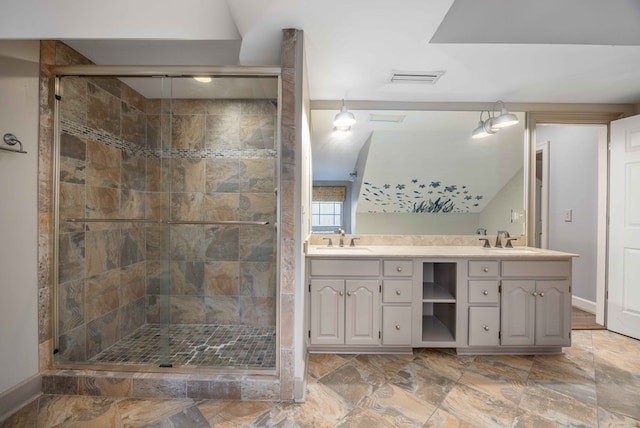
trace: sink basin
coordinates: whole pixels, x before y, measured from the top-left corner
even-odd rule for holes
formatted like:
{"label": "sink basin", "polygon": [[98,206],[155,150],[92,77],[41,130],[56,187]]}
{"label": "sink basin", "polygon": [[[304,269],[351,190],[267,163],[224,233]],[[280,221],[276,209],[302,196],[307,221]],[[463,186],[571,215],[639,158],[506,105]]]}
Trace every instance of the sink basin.
{"label": "sink basin", "polygon": [[490,251],[498,253],[509,254],[536,254],[537,252],[536,250],[520,248],[486,248],[487,251]]}
{"label": "sink basin", "polygon": [[315,248],[315,251],[321,253],[344,252],[351,254],[367,254],[371,253],[371,249],[366,247],[360,247],[356,246],[356,247],[345,246],[345,247],[334,246],[332,247],[319,247]]}

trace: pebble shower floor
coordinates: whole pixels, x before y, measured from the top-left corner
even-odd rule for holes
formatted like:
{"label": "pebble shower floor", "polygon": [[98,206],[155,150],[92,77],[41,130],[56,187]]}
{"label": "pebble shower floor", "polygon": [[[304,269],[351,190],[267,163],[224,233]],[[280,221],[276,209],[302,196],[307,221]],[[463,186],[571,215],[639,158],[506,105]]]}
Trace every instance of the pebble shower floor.
{"label": "pebble shower floor", "polygon": [[[169,363],[173,366],[228,367],[252,369],[264,369],[275,368],[276,361],[275,354],[276,345],[275,328],[235,325],[171,325],[169,329]],[[163,343],[160,325],[146,324],[127,337],[90,359],[93,363],[149,365],[156,366],[167,363],[162,359]]]}

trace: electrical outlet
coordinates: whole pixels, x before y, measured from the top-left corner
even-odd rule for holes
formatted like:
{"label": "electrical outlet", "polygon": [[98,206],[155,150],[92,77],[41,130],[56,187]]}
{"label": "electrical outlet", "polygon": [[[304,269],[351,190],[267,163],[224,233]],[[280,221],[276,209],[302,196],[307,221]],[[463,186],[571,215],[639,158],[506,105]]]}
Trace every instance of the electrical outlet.
{"label": "electrical outlet", "polygon": [[570,209],[566,210],[565,209],[564,217],[564,221],[567,222],[571,222],[572,220],[572,210]]}

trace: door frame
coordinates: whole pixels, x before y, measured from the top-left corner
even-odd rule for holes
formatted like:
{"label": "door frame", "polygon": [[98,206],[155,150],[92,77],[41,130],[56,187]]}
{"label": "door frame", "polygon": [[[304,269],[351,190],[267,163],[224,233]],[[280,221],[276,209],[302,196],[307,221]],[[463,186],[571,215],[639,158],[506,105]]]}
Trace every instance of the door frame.
{"label": "door frame", "polygon": [[622,113],[612,112],[593,113],[581,112],[528,112],[527,117],[527,136],[529,143],[529,162],[528,183],[526,195],[527,205],[527,245],[531,246],[535,245],[535,224],[536,198],[535,192],[536,178],[535,174],[536,150],[536,126],[545,124],[566,125],[604,125],[599,136],[599,141],[607,142],[598,144],[598,218],[597,241],[596,315],[596,323],[606,326],[606,303],[608,256],[607,250],[609,202],[608,198],[609,178],[609,133],[610,122],[621,117]]}
{"label": "door frame", "polygon": [[[537,168],[537,154],[540,153],[542,158],[542,169],[541,173],[542,177],[542,186],[539,199],[541,204],[540,215],[541,225],[540,232],[541,230],[540,248],[547,249],[548,247],[548,226],[549,212],[548,208],[549,198],[549,172],[550,142],[546,141],[538,144],[536,142],[536,169],[533,174],[536,174]],[[537,238],[535,235],[535,222],[534,225],[534,232],[533,243],[537,242]],[[535,186],[535,192],[538,192],[537,184],[534,180]],[[536,202],[539,200],[536,196]],[[535,216],[534,220],[538,220]],[[533,209],[538,208],[534,206]]]}

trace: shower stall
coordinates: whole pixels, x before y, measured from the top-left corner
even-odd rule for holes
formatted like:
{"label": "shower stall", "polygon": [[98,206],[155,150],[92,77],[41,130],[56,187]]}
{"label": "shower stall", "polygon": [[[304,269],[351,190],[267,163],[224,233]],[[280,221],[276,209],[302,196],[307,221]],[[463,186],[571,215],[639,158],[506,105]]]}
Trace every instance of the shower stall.
{"label": "shower stall", "polygon": [[274,371],[277,367],[278,237],[279,106],[280,70],[267,68],[192,68],[159,70],[81,66],[60,68],[56,80],[54,171],[54,362],[57,367],[144,370],[192,368]]}

